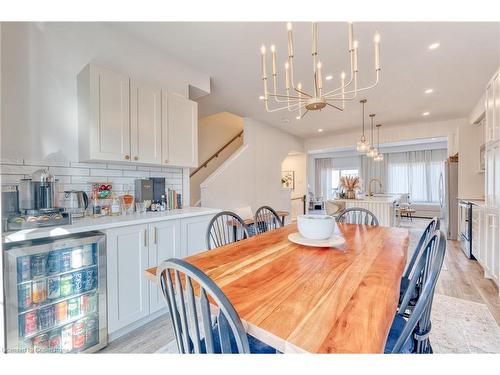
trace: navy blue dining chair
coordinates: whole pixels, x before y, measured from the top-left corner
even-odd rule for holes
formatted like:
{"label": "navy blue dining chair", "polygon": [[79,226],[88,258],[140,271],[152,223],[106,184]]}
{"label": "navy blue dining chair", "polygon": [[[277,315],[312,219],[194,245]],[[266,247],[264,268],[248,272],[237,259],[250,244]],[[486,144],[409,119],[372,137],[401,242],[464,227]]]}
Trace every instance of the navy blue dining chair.
{"label": "navy blue dining chair", "polygon": [[246,225],[241,217],[235,213],[230,211],[223,211],[216,214],[211,220],[208,225],[206,236],[206,245],[209,250],[215,248],[223,246],[227,244],[239,241],[250,237],[247,226]]}
{"label": "navy blue dining chair", "polygon": [[[403,300],[396,314],[390,329],[384,352],[389,353],[433,353],[430,341],[431,322],[430,318],[434,293],[437,282],[443,263],[446,250],[446,238],[443,232],[439,231],[435,231],[431,236],[425,246],[420,258],[416,262],[414,275],[410,280],[409,286],[403,297]],[[408,312],[409,303],[417,289],[419,290],[415,305],[410,311],[407,318],[404,317]]]}
{"label": "navy blue dining chair", "polygon": [[257,234],[259,234],[276,229],[281,228],[283,225],[279,216],[276,211],[272,208],[268,206],[261,206],[256,212],[254,219],[254,226],[256,230]]}
{"label": "navy blue dining chair", "polygon": [[416,246],[412,256],[406,268],[401,280],[400,287],[400,303],[408,287],[416,265],[416,262],[420,257],[424,249],[426,244],[431,236],[435,231],[440,229],[440,218],[434,217],[428,224],[422,234]]}
{"label": "navy blue dining chair", "polygon": [[367,225],[378,226],[379,222],[376,216],[370,211],[364,208],[356,207],[350,207],[352,208],[343,209],[336,217],[336,221],[338,222],[352,224],[362,224]]}
{"label": "navy blue dining chair", "polygon": [[272,354],[277,353],[275,349],[263,343],[246,333],[240,318],[230,301],[218,286],[202,271],[184,260],[172,258],[161,263],[157,270],[157,281],[161,288],[163,296],[167,304],[174,330],[179,353],[184,354]]}

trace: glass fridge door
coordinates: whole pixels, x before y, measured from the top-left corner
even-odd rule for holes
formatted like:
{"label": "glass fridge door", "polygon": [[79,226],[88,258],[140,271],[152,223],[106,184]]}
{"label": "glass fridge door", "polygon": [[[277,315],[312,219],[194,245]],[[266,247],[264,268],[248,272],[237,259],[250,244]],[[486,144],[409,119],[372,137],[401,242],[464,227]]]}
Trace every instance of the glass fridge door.
{"label": "glass fridge door", "polygon": [[96,351],[107,345],[106,304],[105,246],[104,235],[95,232],[84,235],[77,235],[54,241],[47,240],[29,241],[13,246],[3,253],[6,279],[6,290],[7,352],[56,353],[72,353]]}

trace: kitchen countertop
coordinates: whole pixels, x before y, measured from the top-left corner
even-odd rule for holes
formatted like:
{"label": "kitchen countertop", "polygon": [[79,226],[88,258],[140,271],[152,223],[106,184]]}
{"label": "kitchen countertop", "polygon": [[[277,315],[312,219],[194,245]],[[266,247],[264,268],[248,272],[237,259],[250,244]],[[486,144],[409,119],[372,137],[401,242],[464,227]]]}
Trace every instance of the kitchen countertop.
{"label": "kitchen countertop", "polygon": [[162,212],[148,212],[140,214],[134,213],[135,214],[116,216],[105,216],[97,218],[89,217],[73,220],[73,224],[58,227],[56,226],[42,228],[28,229],[4,233],[2,237],[3,242],[6,243],[48,237],[54,237],[85,232],[89,231],[102,230],[132,225],[153,223],[154,222],[179,219],[204,215],[215,214],[222,211],[218,209],[198,207],[187,207],[189,208],[178,209]]}
{"label": "kitchen countertop", "polygon": [[392,196],[366,196],[365,198],[361,199],[335,199],[332,201],[345,202],[375,202],[392,204],[394,202],[400,199],[400,195],[396,195]]}

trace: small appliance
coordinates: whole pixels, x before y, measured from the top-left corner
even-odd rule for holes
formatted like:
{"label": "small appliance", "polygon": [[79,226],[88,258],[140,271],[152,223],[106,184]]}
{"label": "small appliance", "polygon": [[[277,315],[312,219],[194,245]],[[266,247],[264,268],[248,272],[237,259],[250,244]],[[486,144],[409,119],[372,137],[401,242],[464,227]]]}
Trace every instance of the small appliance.
{"label": "small appliance", "polygon": [[89,201],[88,195],[83,191],[71,190],[69,191],[64,191],[65,197],[68,201],[67,208],[66,206],[66,211],[71,213],[73,217],[84,217],[85,211],[88,207]]}
{"label": "small appliance", "polygon": [[136,179],[135,182],[135,202],[143,203],[148,211],[153,200],[153,182],[149,179]]}
{"label": "small appliance", "polygon": [[165,195],[165,178],[159,177],[153,177],[149,179],[152,181],[153,187],[153,193],[152,197],[153,201],[161,201],[163,195],[164,197]]}

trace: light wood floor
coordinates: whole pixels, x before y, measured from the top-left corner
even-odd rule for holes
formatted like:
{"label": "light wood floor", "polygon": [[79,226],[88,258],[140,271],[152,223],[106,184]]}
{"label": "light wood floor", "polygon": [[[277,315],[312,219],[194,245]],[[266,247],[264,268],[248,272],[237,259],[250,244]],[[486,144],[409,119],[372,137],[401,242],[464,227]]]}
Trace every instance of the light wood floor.
{"label": "light wood floor", "polygon": [[[477,261],[467,259],[461,250],[457,241],[448,241],[447,251],[443,266],[437,286],[436,293],[466,300],[485,304],[500,327],[500,301],[498,289],[492,281],[484,278],[482,268]],[[167,313],[161,317],[112,342],[99,353],[154,353],[175,338]],[[414,219],[412,223],[403,219],[402,226],[411,229],[423,229],[428,221],[423,219]]]}

